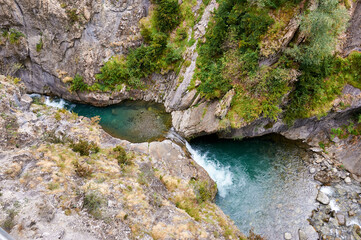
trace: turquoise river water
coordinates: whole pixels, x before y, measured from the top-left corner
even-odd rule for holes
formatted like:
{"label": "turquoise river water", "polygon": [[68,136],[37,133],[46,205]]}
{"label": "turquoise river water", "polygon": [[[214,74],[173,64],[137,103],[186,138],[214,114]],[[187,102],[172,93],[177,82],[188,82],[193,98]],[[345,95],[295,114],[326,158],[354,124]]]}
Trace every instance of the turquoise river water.
{"label": "turquoise river water", "polygon": [[[216,181],[218,188],[218,194],[216,198],[216,203],[225,213],[229,215],[242,232],[248,233],[251,228],[256,233],[261,234],[268,239],[283,239],[284,232],[289,232],[294,236],[298,236],[297,230],[308,225],[307,219],[315,207],[314,199],[317,192],[313,181],[302,158],[306,157],[305,152],[294,145],[274,138],[266,138],[237,141],[229,140],[221,140],[210,137],[196,139],[186,144],[189,151],[197,163],[207,170],[212,179]],[[99,108],[87,105],[69,103],[63,100],[51,100],[46,97],[46,104],[58,107],[64,107],[86,117],[101,116],[100,123],[104,130],[116,137],[135,142],[147,141],[167,136],[171,122],[170,115],[165,113],[164,109],[159,105],[145,102],[126,102],[121,104],[103,108]]]}

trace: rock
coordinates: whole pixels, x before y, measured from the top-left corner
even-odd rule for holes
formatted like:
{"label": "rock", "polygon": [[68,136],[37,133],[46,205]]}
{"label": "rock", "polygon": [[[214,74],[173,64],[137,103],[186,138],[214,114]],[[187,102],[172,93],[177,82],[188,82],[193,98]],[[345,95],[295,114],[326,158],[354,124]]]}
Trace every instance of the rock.
{"label": "rock", "polygon": [[353,237],[357,240],[361,240],[361,230],[360,226],[359,226],[355,224],[353,226],[352,233]]}
{"label": "rock", "polygon": [[348,212],[348,216],[350,217],[355,216],[355,211],[351,210],[349,211]]}
{"label": "rock", "polygon": [[20,102],[21,108],[24,110],[28,110],[30,106],[33,101],[33,99],[27,94],[23,94],[25,95],[22,95]]}
{"label": "rock", "polygon": [[298,233],[299,235],[299,240],[318,240],[318,234],[314,228],[310,225],[309,225],[303,229],[299,229]]}
{"label": "rock", "polygon": [[226,115],[227,114],[231,104],[231,102],[235,93],[235,90],[233,89],[227,92],[227,93],[218,104],[215,113],[215,117],[216,115],[219,119],[223,119]]}
{"label": "rock", "polygon": [[312,174],[316,172],[316,169],[312,167],[312,168],[309,169],[310,174]]}
{"label": "rock", "polygon": [[291,233],[286,232],[284,235],[284,238],[287,240],[291,240],[292,238],[292,237]]}
{"label": "rock", "polygon": [[351,178],[349,177],[347,177],[344,179],[345,183],[350,184],[351,184]]}
{"label": "rock", "polygon": [[329,204],[330,202],[330,200],[326,194],[321,191],[320,190],[317,196],[316,200],[325,205]]}
{"label": "rock", "polygon": [[336,216],[337,220],[339,225],[344,226],[346,222],[345,217],[343,214],[339,213],[337,213]]}
{"label": "rock", "polygon": [[172,111],[172,123],[176,131],[181,135],[186,138],[191,136],[195,136],[201,134],[211,134],[216,132],[219,128],[219,120],[214,114],[218,104],[216,101],[210,103],[206,102],[201,103],[196,107],[188,109],[184,111]]}
{"label": "rock", "polygon": [[301,229],[300,228],[298,232],[299,236],[299,240],[308,240],[306,233]]}
{"label": "rock", "polygon": [[310,150],[316,153],[320,153],[324,150],[319,147],[313,147],[311,148],[310,149]]}
{"label": "rock", "polygon": [[73,78],[68,76],[66,78],[65,76],[62,80],[63,83],[68,83],[73,81]]}
{"label": "rock", "polygon": [[326,171],[320,171],[316,173],[314,177],[314,179],[321,182],[322,183],[327,184],[331,182],[331,178]]}

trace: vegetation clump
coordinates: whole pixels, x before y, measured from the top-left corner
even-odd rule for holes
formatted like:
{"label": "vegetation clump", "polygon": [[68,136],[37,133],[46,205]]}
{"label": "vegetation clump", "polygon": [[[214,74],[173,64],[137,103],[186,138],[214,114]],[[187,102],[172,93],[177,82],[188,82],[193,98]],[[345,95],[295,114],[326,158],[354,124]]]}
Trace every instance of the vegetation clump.
{"label": "vegetation clump", "polygon": [[16,209],[11,209],[7,211],[7,216],[3,223],[2,222],[1,226],[6,232],[10,232],[15,225],[14,219],[17,214],[18,213],[14,210]]}
{"label": "vegetation clump", "polygon": [[125,150],[122,146],[118,146],[114,148],[113,151],[115,154],[115,158],[117,161],[119,166],[128,165],[132,164],[131,163],[130,159],[129,159]]}
{"label": "vegetation clump", "polygon": [[72,81],[70,88],[70,91],[74,92],[79,91],[81,92],[84,91],[88,90],[89,86],[84,82],[83,77],[77,74],[76,74]]}
{"label": "vegetation clump", "polygon": [[98,153],[100,150],[99,146],[95,143],[94,142],[90,142],[83,140],[79,140],[79,142],[75,143],[71,143],[70,145],[73,151],[75,152],[79,152],[81,156],[89,156],[91,152],[92,153]]}
{"label": "vegetation clump", "polygon": [[3,30],[2,33],[2,37],[8,40],[9,40],[10,44],[18,44],[21,38],[23,38],[26,36],[23,33],[13,28],[12,28],[8,30]]}
{"label": "vegetation clump", "polygon": [[73,166],[74,164],[76,174],[80,177],[90,177],[92,175],[93,171],[93,170],[91,166],[85,162],[80,160],[76,160],[73,162]]}
{"label": "vegetation clump", "polygon": [[94,192],[89,192],[84,195],[83,202],[83,209],[86,209],[89,214],[90,214],[97,219],[101,218],[101,208],[104,202],[104,200],[100,195],[100,193]]}

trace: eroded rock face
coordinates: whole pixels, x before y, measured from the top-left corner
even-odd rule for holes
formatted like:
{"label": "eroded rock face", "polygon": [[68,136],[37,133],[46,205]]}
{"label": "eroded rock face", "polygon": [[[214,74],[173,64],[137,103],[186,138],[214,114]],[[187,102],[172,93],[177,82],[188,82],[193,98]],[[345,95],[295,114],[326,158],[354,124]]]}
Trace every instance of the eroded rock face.
{"label": "eroded rock face", "polygon": [[0,29],[7,29],[14,28],[26,35],[19,44],[7,44],[0,47],[0,54],[4,59],[4,63],[22,62],[26,67],[20,72],[20,76],[25,82],[29,91],[44,93],[52,93],[64,97],[72,98],[65,85],[61,80],[69,76],[73,77],[76,73],[82,75],[88,83],[92,82],[102,63],[114,55],[126,53],[128,47],[138,46],[141,42],[138,24],[139,20],[147,15],[150,2],[146,0],[131,1],[127,0],[117,1],[109,0],[105,1],[85,0],[70,1],[10,0],[0,1]]}

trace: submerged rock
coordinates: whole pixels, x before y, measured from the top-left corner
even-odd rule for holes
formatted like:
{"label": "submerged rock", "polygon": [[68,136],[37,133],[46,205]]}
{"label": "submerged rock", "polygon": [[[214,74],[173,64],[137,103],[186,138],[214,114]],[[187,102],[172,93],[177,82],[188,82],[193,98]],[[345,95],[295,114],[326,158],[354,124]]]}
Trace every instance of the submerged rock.
{"label": "submerged rock", "polygon": [[284,238],[287,240],[291,240],[292,238],[292,237],[291,233],[286,232],[284,235]]}
{"label": "submerged rock", "polygon": [[326,194],[321,191],[320,190],[317,196],[316,200],[325,205],[329,204],[330,202],[330,200]]}

